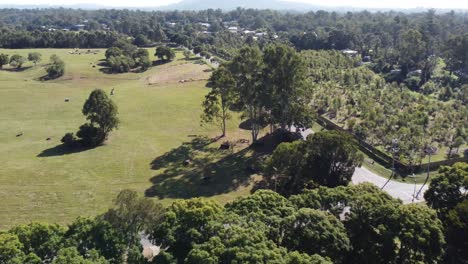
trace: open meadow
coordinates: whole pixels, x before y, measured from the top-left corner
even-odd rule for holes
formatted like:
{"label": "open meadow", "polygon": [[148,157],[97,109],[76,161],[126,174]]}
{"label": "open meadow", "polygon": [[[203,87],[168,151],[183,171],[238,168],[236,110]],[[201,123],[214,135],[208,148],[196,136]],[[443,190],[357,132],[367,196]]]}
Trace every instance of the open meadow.
{"label": "open meadow", "polygon": [[[81,50],[76,54],[71,54],[72,49],[58,49],[10,50],[0,49],[0,53],[27,55],[31,51],[42,53],[42,61],[36,66],[28,61],[19,72],[6,65],[0,72],[0,230],[17,224],[38,221],[68,223],[79,215],[90,216],[98,214],[107,209],[118,192],[123,189],[130,188],[167,203],[173,199],[194,196],[212,197],[224,203],[240,195],[248,194],[252,185],[244,164],[237,164],[249,154],[242,151],[232,154],[228,151],[218,151],[219,142],[211,145],[205,136],[210,138],[219,134],[219,127],[200,127],[201,102],[209,89],[204,87],[209,74],[209,67],[194,60],[184,60],[180,51],[173,62],[151,67],[148,71],[141,73],[107,74],[102,68],[105,50]],[[84,102],[92,90],[97,88],[110,92],[115,87],[115,94],[112,98],[118,106],[121,123],[119,129],[113,132],[105,145],[97,148],[76,152],[62,146],[60,141],[65,132],[75,132],[85,120],[81,110]],[[41,81],[41,77],[45,75],[45,67],[51,54],[57,54],[66,64],[65,75],[57,80]],[[238,120],[231,120],[227,134],[234,138],[249,138],[249,131],[238,130]],[[152,60],[156,61],[151,48],[150,55]],[[189,165],[182,165],[188,159],[192,160]]]}

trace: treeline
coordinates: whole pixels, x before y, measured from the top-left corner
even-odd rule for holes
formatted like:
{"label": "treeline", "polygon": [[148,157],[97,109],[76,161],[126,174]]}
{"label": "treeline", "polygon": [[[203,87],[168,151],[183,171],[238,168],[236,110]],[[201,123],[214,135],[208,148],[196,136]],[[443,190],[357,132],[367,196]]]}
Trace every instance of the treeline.
{"label": "treeline", "polygon": [[[93,218],[79,218],[65,227],[53,224],[32,223],[16,226],[7,231],[0,232],[0,263],[107,264],[130,263],[134,264],[163,263],[185,263],[196,264],[237,263],[320,264],[333,263],[464,263],[468,258],[466,247],[468,200],[462,189],[467,187],[468,168],[466,164],[457,164],[452,167],[442,167],[440,173],[432,182],[425,196],[429,206],[411,204],[405,205],[369,183],[334,188],[320,187],[300,191],[290,196],[283,196],[270,190],[260,190],[251,195],[237,199],[223,206],[214,201],[201,198],[174,201],[167,209],[151,199],[140,197],[133,191],[125,190],[118,194],[113,207],[103,214]],[[160,247],[159,253],[155,256],[142,257],[141,234]]]}
{"label": "treeline", "polygon": [[63,31],[59,30],[53,31],[41,31],[37,30],[33,31],[17,30],[0,30],[0,47],[16,49],[23,48],[104,48],[111,47],[114,42],[121,39],[126,40],[127,37],[118,33],[110,31],[93,31],[89,32],[85,31],[76,32],[72,31]]}

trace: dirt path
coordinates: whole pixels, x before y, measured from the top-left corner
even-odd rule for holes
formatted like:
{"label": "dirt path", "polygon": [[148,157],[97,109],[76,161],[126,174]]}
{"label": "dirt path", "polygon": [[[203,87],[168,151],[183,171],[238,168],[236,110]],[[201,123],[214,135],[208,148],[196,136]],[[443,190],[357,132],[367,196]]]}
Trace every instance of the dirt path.
{"label": "dirt path", "polygon": [[[366,168],[362,167],[356,169],[352,179],[352,182],[356,184],[364,182],[369,182],[375,185],[380,188],[383,186],[385,186],[383,190],[385,191],[393,197],[401,199],[403,203],[420,202],[424,202],[423,193],[427,190],[428,186],[426,185],[423,189],[421,193],[418,198],[413,200],[413,196],[415,192],[415,184],[404,183],[393,181],[388,182],[386,185],[385,184],[388,180],[387,179],[372,172]],[[419,191],[422,185],[420,184],[416,184],[416,193]]]}

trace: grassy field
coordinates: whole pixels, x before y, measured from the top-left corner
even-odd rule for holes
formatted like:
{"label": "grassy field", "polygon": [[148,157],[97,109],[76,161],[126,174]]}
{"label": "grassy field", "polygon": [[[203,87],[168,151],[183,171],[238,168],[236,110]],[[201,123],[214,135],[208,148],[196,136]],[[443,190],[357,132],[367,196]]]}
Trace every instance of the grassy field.
{"label": "grassy field", "polygon": [[[223,203],[250,192],[252,186],[251,178],[242,161],[251,154],[244,150],[236,153],[218,151],[219,143],[209,145],[207,138],[216,136],[219,129],[215,127],[200,127],[201,101],[208,90],[205,86],[208,66],[185,60],[179,51],[174,62],[153,67],[143,73],[108,74],[101,72],[100,60],[104,59],[104,50],[80,51],[82,55],[70,54],[71,49],[39,49],[33,50],[42,54],[43,60],[38,67],[29,62],[24,65],[24,70],[18,71],[5,66],[0,72],[0,197],[0,229],[5,229],[15,224],[39,221],[66,223],[80,215],[93,216],[106,210],[119,190],[130,188],[167,203],[173,199],[200,196],[212,197]],[[114,131],[105,146],[80,152],[74,152],[60,146],[60,139],[67,132],[74,132],[85,121],[80,109],[91,91],[99,88],[109,91],[115,87],[113,99],[119,108],[121,123],[119,130]],[[66,62],[66,75],[54,81],[40,81],[40,77],[45,75],[45,67],[51,54],[56,54]],[[232,120],[229,124],[229,133],[232,138],[249,138],[249,131],[238,130],[238,120]],[[0,53],[27,55],[31,50],[8,50],[0,49]],[[186,159],[193,160],[189,166],[182,165]],[[188,78],[194,81],[180,83]],[[15,136],[22,131],[22,137]]]}

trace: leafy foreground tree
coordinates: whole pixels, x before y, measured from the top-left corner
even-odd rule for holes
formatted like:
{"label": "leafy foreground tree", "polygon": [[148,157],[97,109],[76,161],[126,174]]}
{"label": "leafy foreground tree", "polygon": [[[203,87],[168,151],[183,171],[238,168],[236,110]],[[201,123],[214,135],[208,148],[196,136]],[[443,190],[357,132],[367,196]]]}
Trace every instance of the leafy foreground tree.
{"label": "leafy foreground tree", "polygon": [[223,138],[226,134],[226,122],[231,116],[229,112],[230,107],[235,103],[235,90],[234,92],[235,82],[230,73],[223,65],[213,72],[207,85],[213,89],[205,96],[205,100],[202,104],[203,108],[203,113],[201,117],[202,123],[215,123],[220,125],[222,133],[221,135]]}
{"label": "leafy foreground tree", "polygon": [[82,125],[77,133],[77,135],[85,145],[93,147],[100,145],[106,140],[110,132],[118,127],[119,121],[117,117],[118,112],[117,107],[114,102],[110,99],[104,91],[100,89],[94,89],[86,101],[83,107],[82,111],[89,123]]}
{"label": "leafy foreground tree", "polygon": [[[130,263],[134,264],[165,263],[214,263],[275,263],[279,264],[342,263],[441,263],[445,244],[442,225],[434,210],[420,205],[404,205],[370,183],[350,186],[340,186],[335,188],[321,187],[292,196],[288,199],[270,190],[259,191],[249,196],[239,198],[223,207],[214,201],[198,198],[174,201],[166,210],[152,199],[141,197],[134,191],[124,190],[118,196],[113,207],[103,215],[98,216],[94,219],[80,217],[65,229],[58,226],[34,223],[13,228],[0,234],[0,263],[30,264],[49,263],[111,264]],[[464,237],[456,237],[455,232],[466,232],[465,205],[459,205],[451,211],[449,219],[451,228],[448,232],[450,239],[457,239],[449,250],[463,257]],[[140,233],[150,234],[154,244],[161,246],[161,252],[150,262],[143,258],[139,238]]]}
{"label": "leafy foreground tree", "polygon": [[461,260],[468,261],[468,253],[466,249],[468,246],[468,199],[465,199],[461,202],[454,208],[448,212],[445,223],[446,229],[446,237],[448,246],[447,249],[447,253],[445,257],[447,263],[456,263]]}
{"label": "leafy foreground tree", "polygon": [[467,198],[466,190],[468,189],[468,163],[457,163],[451,167],[446,166],[439,168],[439,175],[433,178],[428,189],[424,195],[424,197],[430,207],[438,211],[441,218],[444,218],[448,211],[452,209]]}
{"label": "leafy foreground tree", "polygon": [[331,187],[346,185],[350,182],[356,167],[360,166],[364,157],[358,150],[357,144],[351,136],[343,132],[333,131],[328,132],[320,132],[311,136],[305,141],[299,141],[291,143],[283,143],[278,146],[266,163],[267,180],[270,187],[283,194],[288,195],[298,193],[304,188],[320,185]]}
{"label": "leafy foreground tree", "polygon": [[104,214],[103,219],[107,221],[117,229],[123,236],[129,248],[131,245],[139,242],[139,232],[152,229],[152,228],[160,223],[163,215],[164,209],[161,205],[146,197],[139,197],[135,191],[125,190],[120,192],[115,201],[115,207],[110,209]]}

